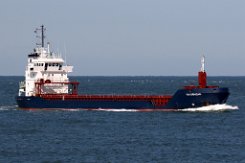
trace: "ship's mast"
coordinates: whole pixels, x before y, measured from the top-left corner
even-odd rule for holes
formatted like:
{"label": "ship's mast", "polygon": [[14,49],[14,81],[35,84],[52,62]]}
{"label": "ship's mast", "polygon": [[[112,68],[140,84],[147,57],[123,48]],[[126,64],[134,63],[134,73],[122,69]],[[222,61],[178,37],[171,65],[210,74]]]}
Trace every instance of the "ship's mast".
{"label": "ship's mast", "polygon": [[205,56],[203,55],[201,59],[201,72],[205,72]]}
{"label": "ship's mast", "polygon": [[201,59],[201,69],[198,74],[199,87],[202,88],[206,88],[207,84],[207,78],[206,80],[207,76],[205,70],[205,56],[203,55]]}
{"label": "ship's mast", "polygon": [[44,47],[44,25],[41,26],[41,32],[42,30],[41,35],[42,43],[42,47]]}
{"label": "ship's mast", "polygon": [[[42,28],[36,28],[35,33],[37,33],[37,38],[41,38],[41,44],[39,43],[36,44],[39,45],[40,47],[40,44],[43,49],[44,47],[44,46],[45,32],[46,28],[44,28],[44,25],[39,26]],[[41,31],[41,37],[39,34],[38,36],[38,31]]]}

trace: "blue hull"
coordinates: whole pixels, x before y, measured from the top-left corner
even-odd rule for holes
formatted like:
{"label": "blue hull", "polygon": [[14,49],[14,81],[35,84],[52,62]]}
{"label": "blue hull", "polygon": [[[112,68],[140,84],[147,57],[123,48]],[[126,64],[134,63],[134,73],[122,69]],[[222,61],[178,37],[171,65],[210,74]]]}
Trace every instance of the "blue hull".
{"label": "blue hull", "polygon": [[167,104],[165,107],[166,108],[175,108],[179,109],[190,108],[195,108],[205,106],[218,104],[222,104],[226,103],[227,100],[229,95],[229,89],[227,88],[197,88],[191,90],[181,89],[176,92],[173,97]]}
{"label": "blue hull", "polygon": [[50,108],[59,109],[59,108],[66,109],[96,109],[100,108],[107,109],[176,109],[193,108],[210,105],[217,104],[221,104],[226,103],[227,99],[229,95],[229,91],[228,88],[198,88],[190,90],[181,89],[176,92],[173,97],[169,100],[167,104],[161,107],[156,107],[151,100],[121,100],[114,99],[114,100],[98,100],[94,99],[86,100],[63,99],[65,100],[55,99],[50,100],[39,97],[32,96],[28,97],[24,96],[17,96],[16,99],[19,108],[38,109],[46,108]]}

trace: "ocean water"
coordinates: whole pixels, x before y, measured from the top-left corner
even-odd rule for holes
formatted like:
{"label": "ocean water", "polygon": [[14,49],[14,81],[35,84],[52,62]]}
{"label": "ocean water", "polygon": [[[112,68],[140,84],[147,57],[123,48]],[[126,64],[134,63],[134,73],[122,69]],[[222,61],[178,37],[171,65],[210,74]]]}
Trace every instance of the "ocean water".
{"label": "ocean water", "polygon": [[[6,163],[11,162],[58,162],[118,163],[140,163],[144,162],[163,163],[167,162],[182,163],[199,163],[204,162],[227,163],[225,162],[238,163],[245,162],[245,77],[208,77],[209,84],[229,87],[231,94],[226,104],[175,112],[137,112],[134,110],[116,110],[107,111],[103,110],[93,111],[80,111],[75,110],[69,111],[65,110],[59,111],[33,111],[21,110],[17,108],[14,98],[18,91],[18,82],[24,79],[23,77],[0,77],[0,162]],[[196,84],[196,77],[72,77],[72,80],[76,80],[80,82],[79,93],[94,94],[172,94],[184,85],[192,84]]]}

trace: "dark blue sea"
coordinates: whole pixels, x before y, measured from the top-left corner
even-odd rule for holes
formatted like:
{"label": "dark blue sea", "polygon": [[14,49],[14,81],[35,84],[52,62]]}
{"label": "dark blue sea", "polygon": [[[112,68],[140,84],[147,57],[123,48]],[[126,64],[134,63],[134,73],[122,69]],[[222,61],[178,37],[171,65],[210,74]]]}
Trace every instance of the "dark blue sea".
{"label": "dark blue sea", "polygon": [[[142,163],[146,162],[159,163],[171,162],[178,163],[200,163],[204,162],[225,163],[245,163],[245,77],[208,77],[209,84],[229,87],[231,94],[226,105],[217,107],[225,107],[222,109],[214,107],[212,109],[203,111],[197,110],[193,110],[182,112],[146,112],[124,111],[113,110],[111,111],[49,111],[35,111],[21,110],[17,108],[14,98],[18,91],[18,83],[25,78],[22,77],[0,77],[0,163],[17,162],[32,162],[59,163],[65,162],[98,163]],[[197,83],[196,77],[151,77],[70,77],[80,82],[79,92],[89,94],[142,94],[146,95],[153,94],[172,94],[179,88],[185,85]]]}

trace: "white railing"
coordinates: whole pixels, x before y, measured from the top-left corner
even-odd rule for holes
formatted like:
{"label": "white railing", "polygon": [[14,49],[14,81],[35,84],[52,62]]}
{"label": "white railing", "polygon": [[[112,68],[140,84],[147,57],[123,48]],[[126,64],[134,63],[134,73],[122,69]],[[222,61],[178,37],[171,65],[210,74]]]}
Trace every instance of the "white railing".
{"label": "white railing", "polygon": [[63,66],[63,68],[62,69],[66,72],[72,72],[73,66]]}

